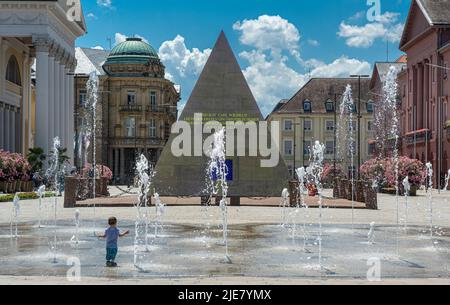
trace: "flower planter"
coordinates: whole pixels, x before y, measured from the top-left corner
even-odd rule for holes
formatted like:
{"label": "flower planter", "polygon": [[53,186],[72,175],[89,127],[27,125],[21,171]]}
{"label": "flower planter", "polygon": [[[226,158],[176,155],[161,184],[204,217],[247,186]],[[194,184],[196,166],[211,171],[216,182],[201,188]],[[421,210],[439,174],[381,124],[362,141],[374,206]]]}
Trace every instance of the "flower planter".
{"label": "flower planter", "polygon": [[15,188],[15,192],[21,192],[22,190],[22,181],[18,180],[16,182]]}
{"label": "flower planter", "polygon": [[4,181],[0,181],[0,192],[6,193],[6,182]]}

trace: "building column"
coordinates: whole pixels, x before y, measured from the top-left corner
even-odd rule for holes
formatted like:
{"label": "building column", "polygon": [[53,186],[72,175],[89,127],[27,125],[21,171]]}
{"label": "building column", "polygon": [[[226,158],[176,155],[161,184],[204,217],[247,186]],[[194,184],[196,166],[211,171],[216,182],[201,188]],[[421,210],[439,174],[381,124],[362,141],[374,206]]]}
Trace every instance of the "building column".
{"label": "building column", "polygon": [[5,145],[4,140],[5,120],[4,115],[5,111],[4,110],[4,104],[2,103],[0,103],[0,149],[4,149]]}
{"label": "building column", "polygon": [[10,118],[10,106],[7,106],[5,109],[5,131],[4,135],[5,135],[4,139],[5,144],[4,146],[6,151],[11,151],[10,138],[10,131],[11,127]]}
{"label": "building column", "polygon": [[114,149],[114,167],[113,172],[115,177],[118,177],[120,175],[119,172],[119,151],[118,149]]}
{"label": "building column", "polygon": [[71,75],[68,75],[68,95],[67,99],[68,107],[68,117],[67,122],[68,126],[68,146],[67,144],[68,151],[68,155],[73,163],[75,151],[74,153],[75,146],[74,144],[75,138],[75,126],[74,122],[75,118],[74,117],[75,113],[74,108],[75,110],[74,99],[74,77],[72,74],[74,71],[74,62],[67,72]]}
{"label": "building column", "polygon": [[125,174],[125,150],[124,148],[120,148],[120,178],[122,183],[124,182]]}
{"label": "building column", "polygon": [[56,99],[55,94],[55,72],[54,74],[55,68],[55,61],[54,52],[51,51],[49,55],[49,62],[50,80],[48,83],[49,97],[48,101],[49,101],[48,115],[49,121],[48,119],[49,129],[49,139],[53,139],[56,135],[56,128],[54,119],[55,115],[55,103]]}
{"label": "building column", "polygon": [[33,39],[36,46],[36,116],[35,120],[36,124],[36,133],[35,138],[36,147],[41,147],[44,151],[44,153],[48,155],[50,146],[49,135],[49,126],[48,121],[52,119],[48,117],[49,102],[49,97],[48,84],[50,80],[49,73],[49,50],[48,46],[49,42],[47,38],[43,37],[38,37]]}
{"label": "building column", "polygon": [[418,65],[418,69],[417,74],[418,72],[417,81],[418,88],[417,95],[417,125],[418,125],[417,129],[423,129],[424,125],[423,123],[424,121],[424,113],[423,109],[424,101],[423,103],[424,97],[423,91],[424,87],[424,80],[423,73],[424,71],[422,62]]}
{"label": "building column", "polygon": [[66,93],[65,95],[66,88],[66,84],[65,80],[66,76],[65,73],[65,69],[63,60],[61,60],[59,66],[60,83],[59,98],[59,117],[60,135],[62,146],[67,149],[67,143],[66,134],[65,130],[68,123],[65,119],[66,105],[65,101]]}

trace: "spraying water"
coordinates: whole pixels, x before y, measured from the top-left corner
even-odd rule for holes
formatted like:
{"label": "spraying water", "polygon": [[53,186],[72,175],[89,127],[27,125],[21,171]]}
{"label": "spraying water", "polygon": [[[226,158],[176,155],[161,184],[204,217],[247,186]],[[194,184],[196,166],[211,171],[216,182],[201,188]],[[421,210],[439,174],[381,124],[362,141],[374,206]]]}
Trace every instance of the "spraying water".
{"label": "spraying water", "polygon": [[161,228],[162,230],[162,220],[165,213],[165,206],[162,202],[158,193],[155,193],[154,195],[156,214],[154,227],[155,231],[154,235],[155,239],[158,238],[158,229]]}
{"label": "spraying water", "polygon": [[39,216],[38,224],[38,228],[41,228],[42,210],[42,199],[45,195],[46,186],[44,185],[43,185],[39,187],[37,193],[39,198],[38,205],[38,218]]}
{"label": "spraying water", "polygon": [[373,223],[370,223],[370,229],[368,235],[368,241],[369,245],[373,245],[375,242],[375,224],[376,226],[375,222],[371,222]]}
{"label": "spraying water", "polygon": [[53,202],[54,232],[53,251],[54,257],[53,262],[56,263],[57,261],[56,257],[57,253],[57,210],[58,198],[57,194],[60,190],[61,184],[60,186],[61,180],[60,178],[64,176],[64,171],[61,169],[59,157],[59,152],[61,148],[61,143],[59,137],[55,137],[53,143],[53,150],[52,155],[50,159],[50,165],[47,171],[47,177],[53,180],[55,194]]}
{"label": "spraying water", "polygon": [[96,191],[97,168],[96,159],[96,135],[97,109],[98,95],[99,79],[97,73],[94,71],[90,73],[89,78],[86,85],[87,93],[87,97],[88,107],[90,107],[92,112],[92,119],[91,128],[88,132],[89,137],[88,143],[91,142],[90,138],[92,138],[92,168],[93,172],[92,177],[92,188],[93,208],[93,227],[94,225],[93,231],[95,236],[96,218],[96,203],[95,205]]}
{"label": "spraying water", "polygon": [[298,192],[300,200],[300,204],[303,210],[303,250],[306,251],[307,236],[306,223],[307,213],[308,207],[305,201],[305,197],[304,197],[307,190],[306,191],[305,183],[306,171],[304,167],[303,167],[296,169],[297,176],[299,183],[299,188]]}
{"label": "spraying water", "polygon": [[323,231],[322,227],[323,207],[322,200],[323,202],[323,189],[321,179],[323,171],[323,165],[324,157],[325,145],[320,143],[319,141],[316,141],[313,148],[313,155],[311,163],[307,170],[307,171],[313,178],[318,192],[319,198],[318,202],[319,206],[319,235],[318,239],[319,247],[319,266],[321,271],[323,270],[322,255],[322,239]]}
{"label": "spraying water", "polygon": [[447,191],[449,186],[450,176],[450,169],[449,169],[447,174],[445,178],[445,185],[443,189],[441,190],[443,191]]}
{"label": "spraying water", "polygon": [[431,163],[427,163],[426,166],[426,170],[428,182],[427,189],[427,194],[429,206],[429,211],[430,231],[430,237],[433,238],[433,193],[432,195],[433,187],[433,168]]}
{"label": "spraying water", "polygon": [[207,175],[210,177],[211,197],[218,196],[221,191],[220,209],[222,214],[223,243],[225,247],[225,258],[228,263],[231,263],[231,259],[228,252],[228,204],[227,200],[228,194],[228,181],[227,183],[228,168],[226,164],[225,133],[225,128],[223,128],[214,134],[214,140],[210,154],[210,159],[207,170]]}
{"label": "spraying water", "polygon": [[[352,231],[354,228],[354,218],[355,196],[355,177],[354,173],[355,161],[355,130],[353,118],[354,108],[354,103],[352,95],[353,95],[351,85],[347,85],[340,106],[340,119],[338,131],[338,139],[347,139],[347,144],[349,144],[345,146],[341,145],[337,147],[340,155],[343,160],[344,156],[348,151],[350,155],[351,172],[352,198]],[[348,116],[348,130],[346,130],[347,123],[346,116]]]}
{"label": "spraying water", "polygon": [[282,220],[281,227],[285,227],[287,223],[287,209],[289,206],[289,192],[287,188],[284,188],[282,192],[280,206],[282,210]]}
{"label": "spraying water", "polygon": [[[147,158],[142,154],[138,159],[136,163],[136,168],[138,176],[138,201],[136,205],[137,213],[137,217],[135,223],[135,230],[134,253],[134,264],[138,269],[140,268],[138,263],[139,257],[139,246],[143,243],[145,247],[145,251],[149,253],[149,227],[150,223],[149,206],[149,201],[148,203],[151,180],[151,176],[154,173],[149,174],[150,167]],[[145,236],[144,237],[144,241],[142,241],[141,235]]]}
{"label": "spraying water", "polygon": [[72,238],[71,241],[77,245],[79,244],[79,235],[80,217],[80,212],[77,208],[77,210],[75,210],[74,217],[75,230],[75,234]]}
{"label": "spraying water", "polygon": [[411,188],[410,182],[409,181],[409,177],[405,177],[404,181],[403,179],[403,184],[405,195],[404,193],[405,199],[405,230],[407,230],[408,226],[408,199],[410,194]]}
{"label": "spraying water", "polygon": [[10,234],[11,238],[17,238],[18,236],[18,218],[20,214],[20,199],[17,193],[16,193],[13,199],[13,203],[11,215],[10,228]]}

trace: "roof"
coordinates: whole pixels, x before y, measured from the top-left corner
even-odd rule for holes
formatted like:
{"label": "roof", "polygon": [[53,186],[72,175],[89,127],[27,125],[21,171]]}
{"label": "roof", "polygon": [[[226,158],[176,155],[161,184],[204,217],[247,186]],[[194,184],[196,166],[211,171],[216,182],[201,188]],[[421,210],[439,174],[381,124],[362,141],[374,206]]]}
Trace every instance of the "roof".
{"label": "roof", "polygon": [[98,75],[104,75],[105,73],[102,67],[108,56],[109,51],[99,49],[85,48],[75,48],[75,56],[77,61],[77,65],[75,70],[75,74],[82,75],[89,75],[91,72],[96,71]]}
{"label": "roof", "polygon": [[266,121],[269,118],[270,114],[274,113],[283,107],[289,100],[287,99],[283,99],[279,101],[274,108],[271,113],[267,116]]}
{"label": "roof", "polygon": [[[406,40],[408,39],[407,34],[409,33],[411,24],[413,22],[415,15],[415,9],[418,8],[425,18],[428,23],[430,27],[437,26],[445,26],[450,25],[450,0],[412,0],[408,15],[402,35],[400,43],[400,49],[403,50],[408,41]],[[410,40],[414,40],[412,37]]]}
{"label": "roof", "polygon": [[398,72],[400,72],[407,68],[407,64],[402,62],[377,62],[376,64],[375,62],[370,88],[372,88],[376,77],[377,77],[380,82],[384,83],[386,77],[391,67],[394,66]]}
{"label": "roof", "polygon": [[125,42],[120,43],[113,48],[110,53],[107,59],[106,64],[125,63],[129,64],[138,63],[147,63],[150,59],[154,59],[159,60],[158,55],[154,48],[140,38],[127,38]]}
{"label": "roof", "polygon": [[[313,78],[297,92],[282,108],[274,112],[279,114],[288,113],[304,113],[303,108],[303,102],[307,100],[311,102],[312,110],[312,114],[317,113],[326,113],[325,104],[329,100],[333,101],[335,97],[329,94],[343,94],[347,85],[350,84],[353,90],[353,97],[355,101],[358,99],[358,78]],[[370,78],[361,78],[361,101],[364,102],[370,100],[369,88]],[[364,106],[362,112],[366,109]]]}
{"label": "roof", "polygon": [[450,0],[416,0],[419,6],[422,10],[426,17],[430,23],[430,25],[437,25],[450,24]]}

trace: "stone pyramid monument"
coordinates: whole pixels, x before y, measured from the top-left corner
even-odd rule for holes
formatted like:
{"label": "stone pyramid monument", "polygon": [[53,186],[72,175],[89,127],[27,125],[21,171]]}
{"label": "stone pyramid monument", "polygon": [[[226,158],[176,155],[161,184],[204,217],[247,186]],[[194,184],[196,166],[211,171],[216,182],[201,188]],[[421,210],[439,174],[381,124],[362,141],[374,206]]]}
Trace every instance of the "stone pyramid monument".
{"label": "stone pyramid monument", "polygon": [[[194,114],[203,113],[203,122],[215,120],[225,125],[225,121],[253,121],[257,123],[264,120],[259,108],[224,33],[222,31],[214,48],[179,119],[193,125]],[[154,188],[162,196],[176,196],[199,197],[205,194],[206,169],[209,159],[202,153],[202,157],[188,156],[175,157],[172,152],[172,143],[178,135],[172,133],[168,142],[163,151],[155,169]],[[279,162],[277,166],[269,168],[261,167],[261,158],[259,152],[257,157],[249,157],[247,153],[245,157],[230,157],[226,159],[230,168],[229,197],[278,197],[287,185],[289,180],[287,167],[278,152]],[[249,134],[246,133],[247,152]],[[203,134],[203,140],[207,137],[211,134]],[[194,141],[191,148],[194,150]]]}

